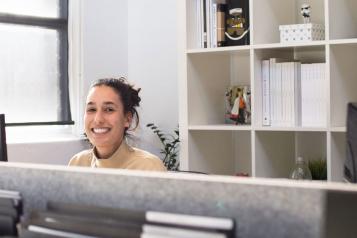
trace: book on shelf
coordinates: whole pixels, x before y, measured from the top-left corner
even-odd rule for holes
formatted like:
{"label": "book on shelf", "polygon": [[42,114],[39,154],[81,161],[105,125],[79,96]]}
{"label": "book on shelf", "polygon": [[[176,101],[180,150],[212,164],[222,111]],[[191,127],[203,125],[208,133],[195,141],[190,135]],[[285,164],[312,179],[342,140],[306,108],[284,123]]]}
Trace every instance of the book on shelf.
{"label": "book on shelf", "polygon": [[312,127],[326,126],[327,99],[327,95],[325,75],[325,63],[302,64],[298,61],[288,62],[282,62],[285,60],[274,58],[261,60],[262,110],[262,126],[287,127],[293,127],[297,126]]}
{"label": "book on shelf", "polygon": [[270,83],[269,70],[270,72],[269,60],[263,60],[261,69],[262,68],[261,72],[262,78],[262,108],[263,122],[263,126],[269,126],[270,124]]}
{"label": "book on shelf", "polygon": [[[281,86],[281,67],[280,63],[277,67],[277,63],[284,61],[282,60],[284,59],[276,58],[270,58],[269,61],[269,98],[270,110],[269,108],[270,114],[270,125],[273,126],[278,126],[280,118],[280,99],[279,101]],[[265,103],[262,104],[265,105]]]}
{"label": "book on shelf", "polygon": [[301,98],[302,102],[301,109],[301,125],[305,127],[322,127],[326,126],[327,122],[327,84],[325,74],[325,63],[314,63],[310,64],[301,64]]}
{"label": "book on shelf", "polygon": [[[206,19],[206,26],[207,44],[207,48],[215,48],[219,46],[223,46],[224,44],[224,38],[222,41],[222,31],[224,31],[224,25],[222,25],[224,22],[224,15],[225,13],[221,10],[226,8],[223,6],[226,4],[226,0],[205,0],[206,2],[206,15],[205,13]],[[218,38],[220,38],[220,40],[218,43]]]}
{"label": "book on shelf", "polygon": [[212,1],[213,3],[212,2],[210,10],[211,18],[210,17],[211,22],[210,23],[212,27],[211,28],[211,46],[212,48],[216,48],[218,46],[217,41],[217,3],[214,3],[214,1]]}
{"label": "book on shelf", "polygon": [[218,47],[226,46],[225,45],[225,20],[226,4],[219,3],[218,2],[216,10],[217,8],[216,22],[217,20],[216,28],[217,46]]}
{"label": "book on shelf", "polygon": [[225,46],[244,45],[249,43],[249,0],[195,0],[188,2],[188,7],[195,10],[189,11],[188,18],[188,22],[194,22],[193,28],[189,28],[188,34],[193,40],[197,48],[213,48]]}
{"label": "book on shelf", "polygon": [[225,93],[225,123],[228,124],[251,124],[251,93],[249,85],[236,85],[234,86],[229,86]]}

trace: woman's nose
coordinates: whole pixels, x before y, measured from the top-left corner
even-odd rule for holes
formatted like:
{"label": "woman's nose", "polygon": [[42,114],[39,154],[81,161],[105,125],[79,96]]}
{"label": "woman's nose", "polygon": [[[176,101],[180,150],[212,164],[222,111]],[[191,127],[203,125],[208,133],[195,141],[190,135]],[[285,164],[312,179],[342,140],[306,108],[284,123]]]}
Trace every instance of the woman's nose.
{"label": "woman's nose", "polygon": [[102,123],[104,120],[104,116],[102,112],[101,111],[97,111],[95,115],[94,121],[97,123]]}

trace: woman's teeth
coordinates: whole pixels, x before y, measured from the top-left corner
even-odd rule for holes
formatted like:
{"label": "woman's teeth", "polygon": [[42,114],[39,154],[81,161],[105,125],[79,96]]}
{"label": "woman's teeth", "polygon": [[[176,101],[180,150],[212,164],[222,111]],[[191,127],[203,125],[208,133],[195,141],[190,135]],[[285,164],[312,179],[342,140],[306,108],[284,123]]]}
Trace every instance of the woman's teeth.
{"label": "woman's teeth", "polygon": [[95,133],[100,134],[105,133],[109,131],[109,128],[94,128],[91,130]]}

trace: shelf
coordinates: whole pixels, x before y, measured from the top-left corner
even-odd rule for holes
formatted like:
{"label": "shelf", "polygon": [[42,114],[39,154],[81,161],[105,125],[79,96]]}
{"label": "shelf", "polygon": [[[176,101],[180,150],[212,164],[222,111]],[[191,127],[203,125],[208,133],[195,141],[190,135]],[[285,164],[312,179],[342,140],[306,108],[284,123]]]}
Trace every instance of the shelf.
{"label": "shelf", "polygon": [[330,131],[333,132],[341,132],[345,133],[346,131],[346,127],[334,127],[330,128]]}
{"label": "shelf", "polygon": [[347,107],[348,102],[357,102],[357,69],[356,65],[357,59],[357,44],[340,44],[336,45],[331,45],[330,50],[330,95],[331,127],[341,127],[345,126],[346,121]]}
{"label": "shelf", "polygon": [[289,48],[301,47],[318,46],[323,46],[327,44],[327,41],[312,41],[310,42],[302,42],[284,43],[279,43],[261,44],[257,44],[253,45],[253,49],[270,49]]}
{"label": "shelf", "polygon": [[331,40],[344,39],[348,39],[357,38],[357,0],[328,0],[329,8],[329,20],[330,18],[329,27],[330,25],[329,33],[330,31],[329,38]]}
{"label": "shelf", "polygon": [[307,132],[299,131],[301,132],[289,131],[258,131],[256,134],[255,149],[256,155],[255,170],[257,178],[258,177],[288,178],[292,167],[293,167],[295,159],[299,156],[303,157],[306,160],[321,158],[326,159],[326,141],[327,135],[323,132]]}
{"label": "shelf", "polygon": [[238,51],[246,51],[250,49],[250,47],[249,45],[245,45],[243,46],[229,46],[225,47],[209,48],[191,49],[187,50],[186,54],[193,54],[208,53],[212,53],[229,52],[227,53]]}
{"label": "shelf", "polygon": [[234,85],[250,85],[250,56],[249,51],[239,51],[237,52],[231,52],[228,54],[193,54],[187,55],[188,66],[187,73],[187,81],[188,105],[188,125],[209,125],[224,124],[226,92],[229,86]]}
{"label": "shelf", "polygon": [[330,176],[329,180],[334,181],[340,182],[343,181],[343,170],[344,164],[346,157],[346,137],[345,133],[335,132],[337,133],[331,133],[331,165],[329,169],[330,169]]}
{"label": "shelf", "polygon": [[344,45],[353,44],[357,44],[357,38],[353,38],[351,39],[346,39],[330,40],[329,43],[331,45]]}
{"label": "shelf", "polygon": [[252,127],[249,125],[192,125],[187,128],[191,131],[248,131],[252,130]]}
{"label": "shelf", "polygon": [[327,132],[327,128],[319,127],[271,127],[268,126],[264,127],[254,127],[252,128],[256,131],[287,131],[295,132],[293,131],[302,132]]}
{"label": "shelf", "polygon": [[188,161],[189,165],[189,170],[203,172],[211,174],[232,175],[242,172],[252,175],[252,170],[251,163],[252,159],[251,154],[251,135],[250,131],[205,131],[200,131],[189,131],[188,140],[188,149],[191,159]]}
{"label": "shelf", "polygon": [[[180,119],[180,130],[184,130],[183,150],[179,157],[187,167],[183,169],[219,174],[232,175],[238,172],[246,172],[255,177],[287,178],[297,156],[302,156],[307,159],[322,158],[327,160],[329,181],[343,181],[343,167],[346,149],[345,145],[347,102],[357,102],[357,0],[279,0],[249,1],[250,45],[222,47],[205,49],[197,49],[200,44],[194,32],[198,22],[195,7],[198,2],[191,0],[177,1],[180,6],[183,25],[179,36],[184,46],[180,52],[184,62],[179,69],[182,103],[180,109],[183,113]],[[261,125],[263,120],[262,67],[262,61],[276,57],[282,62],[298,61],[304,64],[325,63],[326,100],[324,104],[326,113],[326,126],[312,127],[274,127]],[[225,90],[232,85],[247,85],[251,87],[251,113],[252,125],[226,125],[224,114]],[[311,5],[311,22],[325,25],[325,40],[305,42],[280,43],[279,25],[296,24],[304,23],[299,8],[304,2]],[[318,89],[323,90],[320,83]]]}
{"label": "shelf", "polygon": [[252,16],[253,14],[253,41],[255,45],[260,44],[265,45],[263,44],[280,43],[280,38],[279,25],[296,24],[303,23],[303,19],[300,12],[300,7],[302,3],[309,3],[311,7],[312,11],[311,18],[311,22],[325,25],[325,11],[324,0],[286,0],[282,1],[272,0],[267,0],[263,1],[250,1],[253,5]]}
{"label": "shelf", "polygon": [[327,131],[336,132],[346,132],[346,127],[333,127],[329,129],[325,127],[278,127],[262,126],[240,125],[220,125],[216,124],[218,125],[192,125],[188,126],[188,130],[193,131],[252,131],[250,130],[259,131],[270,131],[275,132],[273,131],[292,132],[329,132]]}

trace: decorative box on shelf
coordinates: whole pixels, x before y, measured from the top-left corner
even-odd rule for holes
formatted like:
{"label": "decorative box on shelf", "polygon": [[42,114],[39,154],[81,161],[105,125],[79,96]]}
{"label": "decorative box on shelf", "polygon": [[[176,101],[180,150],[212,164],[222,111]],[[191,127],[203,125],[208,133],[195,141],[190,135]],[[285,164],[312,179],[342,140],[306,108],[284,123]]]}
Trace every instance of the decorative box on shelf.
{"label": "decorative box on shelf", "polygon": [[280,35],[280,42],[284,43],[289,42],[303,42],[319,40],[324,40],[325,38],[325,32],[324,25],[320,24],[310,23],[306,23],[304,24],[280,25],[279,27]]}

